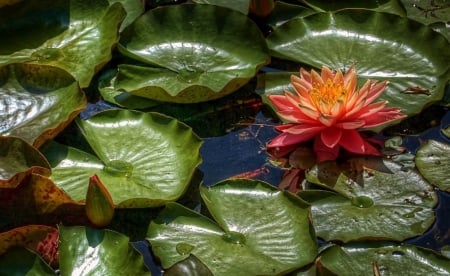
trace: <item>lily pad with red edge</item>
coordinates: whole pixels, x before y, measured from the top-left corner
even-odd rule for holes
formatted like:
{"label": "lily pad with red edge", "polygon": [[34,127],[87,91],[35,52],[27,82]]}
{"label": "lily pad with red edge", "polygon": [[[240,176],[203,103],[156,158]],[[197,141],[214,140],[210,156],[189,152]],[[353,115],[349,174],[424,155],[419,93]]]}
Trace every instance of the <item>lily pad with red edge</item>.
{"label": "lily pad with red edge", "polygon": [[63,146],[52,146],[43,150],[53,168],[51,178],[75,200],[80,201],[85,199],[90,176],[96,174],[110,194],[116,207],[152,207],[164,205],[168,202],[177,200],[185,191],[197,167],[202,162],[199,152],[202,142],[191,128],[171,117],[156,113],[148,113],[124,110],[108,110],[99,113],[87,120],[77,120],[80,129],[97,156],[76,149]]}
{"label": "lily pad with red edge", "polygon": [[0,187],[5,188],[9,187],[12,188],[16,186],[25,176],[25,175],[31,171],[48,177],[51,173],[51,168],[45,157],[35,148],[23,140],[17,137],[4,137],[0,136]]}
{"label": "lily pad with red edge", "polygon": [[111,59],[111,51],[118,39],[118,30],[122,21],[125,17],[126,13],[120,2],[111,4],[105,0],[84,0],[80,1],[52,0],[32,0],[30,1],[21,1],[12,5],[5,6],[0,8],[0,36],[2,40],[0,47],[0,66],[15,63],[32,63],[38,65],[48,65],[60,68],[72,74],[82,87],[87,87],[96,72]]}
{"label": "lily pad with red edge", "polygon": [[325,249],[320,255],[316,262],[317,271],[318,275],[326,274],[339,275],[400,275],[411,273],[414,275],[446,275],[450,273],[450,259],[438,254],[431,250],[411,245],[400,245],[383,242],[377,243],[361,243],[349,244],[342,246],[334,245]]}
{"label": "lily pad with red edge", "polygon": [[131,94],[155,100],[184,103],[201,102],[219,98],[235,91],[249,81],[258,71],[262,66],[268,63],[270,59],[264,39],[256,24],[244,15],[238,12],[214,5],[187,5],[163,7],[149,11],[140,17],[122,32],[118,48],[121,54],[135,60],[138,64],[120,64],[114,85],[114,89],[121,89]]}
{"label": "lily pad with red edge", "polygon": [[448,170],[450,162],[450,146],[449,144],[432,140],[430,140],[421,146],[416,153],[415,162],[418,169],[425,179],[440,189],[446,191],[450,191],[450,179],[448,175]]}
{"label": "lily pad with red edge", "polygon": [[130,244],[128,237],[120,233],[109,230],[99,230],[81,226],[68,227],[60,225],[59,230],[60,235],[59,238],[60,268],[61,275],[147,275],[151,275],[148,269],[145,265],[142,255]]}
{"label": "lily pad with red edge", "polygon": [[[390,81],[388,88],[379,98],[387,101],[391,107],[400,107],[404,113],[410,115],[419,113],[424,107],[441,99],[444,93],[444,88],[450,77],[450,53],[448,49],[450,45],[445,37],[424,25],[406,18],[391,14],[356,9],[314,14],[303,18],[295,18],[274,29],[267,39],[268,46],[274,56],[306,64],[319,69],[324,65],[334,69],[347,69],[354,63],[358,76],[363,79],[384,80]],[[424,91],[416,94],[415,91]]]}
{"label": "lily pad with red edge", "polygon": [[54,265],[58,264],[58,252],[57,248],[58,240],[58,230],[54,227],[42,225],[28,225],[26,226],[18,227],[5,232],[0,233],[0,256],[7,252],[10,249],[14,247],[24,247],[40,255],[41,258],[49,264]]}
{"label": "lily pad with red edge", "polygon": [[0,188],[0,218],[0,229],[10,229],[28,224],[39,224],[54,225],[58,223],[75,224],[88,224],[84,209],[84,205],[76,202],[69,197],[66,193],[57,186],[47,177],[29,172],[15,188]]}
{"label": "lily pad with red edge", "polygon": [[78,85],[75,79],[65,71],[55,67],[45,65],[29,64],[15,64],[1,67],[0,68],[0,116],[2,120],[0,123],[0,134],[7,136],[17,136],[37,147],[41,146],[45,141],[55,136],[71,122],[75,116],[79,114],[86,106],[86,99],[85,95]]}
{"label": "lily pad with red edge", "polygon": [[215,221],[182,206],[176,203],[167,204],[165,208],[149,226],[147,237],[151,244],[153,252],[161,260],[163,268],[168,268],[192,255],[199,259],[215,275],[279,275],[304,266],[312,262],[317,254],[317,245],[313,229],[309,218],[310,212],[308,204],[299,198],[289,193],[278,189],[262,181],[246,179],[234,179],[220,182],[208,188],[202,186],[200,192],[209,212]]}
{"label": "lily pad with red edge", "polygon": [[298,193],[301,197],[312,205],[312,218],[317,235],[326,240],[337,240],[345,242],[359,240],[379,240],[379,239],[400,241],[423,234],[433,223],[435,219],[434,208],[437,203],[437,196],[433,186],[426,182],[417,171],[405,168],[393,161],[374,158],[354,158],[345,166],[338,166],[332,162],[324,163],[314,167],[306,174],[306,179],[310,182],[328,189],[332,189],[336,192],[317,190],[308,190]]}

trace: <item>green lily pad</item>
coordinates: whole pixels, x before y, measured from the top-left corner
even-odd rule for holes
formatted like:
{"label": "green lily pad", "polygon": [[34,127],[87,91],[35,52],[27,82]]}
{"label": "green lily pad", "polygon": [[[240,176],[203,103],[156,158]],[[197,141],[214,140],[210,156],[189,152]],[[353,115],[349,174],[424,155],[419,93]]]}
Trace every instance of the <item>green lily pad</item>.
{"label": "green lily pad", "polygon": [[267,51],[264,39],[256,24],[241,13],[217,6],[211,5],[176,5],[178,6],[163,7],[148,11],[122,32],[118,49],[122,54],[144,64],[120,64],[118,74],[115,80],[114,87],[138,96],[161,101],[186,103],[206,101],[218,98],[235,91],[249,81],[256,73],[260,67],[268,63],[270,58]]}
{"label": "green lily pad", "polygon": [[450,162],[450,145],[448,144],[432,140],[429,140],[426,144],[422,145],[418,150],[416,154],[415,162],[418,169],[425,179],[426,179],[432,184],[436,186],[440,189],[446,191],[450,191],[450,180],[448,176],[448,169]]}
{"label": "green lily pad", "polygon": [[240,12],[243,14],[247,15],[250,3],[250,0],[193,0],[194,3],[201,4],[210,4],[229,8]]}
{"label": "green lily pad", "polygon": [[3,120],[0,124],[0,134],[8,136],[16,136],[21,138],[37,147],[41,145],[47,140],[53,137],[72,121],[75,116],[85,108],[86,104],[86,98],[74,78],[64,71],[55,67],[31,64],[17,64],[0,67],[0,107],[0,116]]}
{"label": "green lily pad", "polygon": [[0,187],[15,187],[30,170],[37,173],[38,172],[43,175],[49,176],[51,172],[51,168],[50,165],[42,154],[38,150],[19,138],[15,137],[4,137],[0,136]]}
{"label": "green lily pad", "polygon": [[407,17],[424,24],[428,25],[435,30],[443,34],[450,42],[450,28],[447,27],[448,21],[450,17],[450,3],[446,0],[422,1],[410,0],[401,0],[405,8],[407,13]]}
{"label": "green lily pad", "polygon": [[368,9],[376,11],[380,11],[392,13],[404,16],[406,15],[403,5],[397,0],[372,0],[360,1],[356,0],[346,1],[331,1],[309,0],[301,0],[304,4],[318,12],[335,11],[348,8],[357,9]]}
{"label": "green lily pad", "polygon": [[121,91],[114,88],[114,83],[116,78],[117,70],[106,70],[102,75],[99,80],[99,91],[104,100],[122,107],[129,109],[143,109],[152,107],[161,103],[147,98],[133,95],[127,92]]}
{"label": "green lily pad", "polygon": [[437,196],[432,186],[425,181],[415,170],[409,170],[394,162],[388,160],[374,159],[362,159],[355,159],[346,169],[330,166],[316,166],[309,171],[306,176],[308,181],[317,184],[333,189],[340,194],[328,191],[305,191],[298,194],[312,205],[312,216],[317,235],[327,240],[339,240],[345,242],[366,239],[381,239],[401,241],[424,233],[434,222],[435,216],[433,208],[437,202]]}
{"label": "green lily pad", "polygon": [[188,126],[170,117],[155,113],[145,113],[136,111],[120,110],[108,110],[99,113],[87,120],[77,120],[80,129],[97,156],[69,147],[53,145],[43,151],[53,168],[53,172],[51,178],[73,198],[78,201],[85,199],[90,176],[96,173],[110,194],[117,207],[150,207],[163,205],[169,201],[175,201],[183,194],[189,183],[197,166],[201,163],[199,152],[202,142]]}
{"label": "green lily pad", "polygon": [[369,275],[400,275],[413,273],[411,275],[446,275],[450,273],[450,260],[430,250],[410,245],[398,245],[382,243],[376,244],[354,244],[346,245],[341,247],[336,245],[330,247],[325,250],[317,261],[317,267],[322,268],[317,273],[325,272],[334,275],[346,275],[350,276]]}
{"label": "green lily pad", "polygon": [[126,16],[122,23],[120,27],[120,32],[125,28],[134,22],[134,20],[144,13],[145,9],[145,1],[139,0],[108,0],[110,4],[117,2],[121,3],[126,12]]}
{"label": "green lily pad", "polygon": [[25,248],[21,247],[16,247],[11,249],[4,254],[0,256],[0,275],[23,275],[30,276],[35,275],[50,276],[54,276],[55,274],[54,270],[45,263],[39,256]]}
{"label": "green lily pad", "polygon": [[[390,84],[380,98],[388,101],[390,106],[402,108],[403,112],[409,115],[419,113],[425,106],[442,98],[444,94],[444,88],[450,77],[450,60],[449,43],[445,37],[426,26],[406,18],[391,14],[362,10],[344,10],[339,12],[329,13],[320,13],[301,18],[295,18],[278,27],[267,38],[268,46],[274,56],[291,60],[320,68],[325,65],[334,69],[347,69],[354,63],[358,74],[362,79],[389,80]],[[424,93],[414,93],[419,90]]]}
{"label": "green lily pad", "polygon": [[151,243],[153,252],[160,258],[163,267],[167,268],[185,259],[191,254],[196,257],[209,268],[213,275],[277,275],[304,266],[313,261],[317,253],[317,246],[314,234],[309,218],[309,206],[297,197],[260,181],[245,179],[234,179],[221,182],[209,188],[201,187],[200,193],[209,211],[216,222],[176,203],[169,203],[156,220],[152,221],[149,227],[147,238]]}
{"label": "green lily pad", "polygon": [[83,1],[49,0],[32,0],[30,1],[22,1],[13,5],[2,7],[0,11],[0,36],[2,40],[0,47],[0,66],[15,63],[28,62],[43,65],[50,65],[63,69],[72,74],[82,87],[87,87],[97,70],[111,59],[111,50],[118,39],[118,28],[125,16],[125,11],[120,3],[109,4],[107,0]]}
{"label": "green lily pad", "polygon": [[59,239],[60,269],[61,275],[124,275],[124,273],[128,275],[151,275],[144,263],[142,255],[135,250],[129,242],[129,237],[110,230],[98,230],[80,226],[71,227],[59,226]]}

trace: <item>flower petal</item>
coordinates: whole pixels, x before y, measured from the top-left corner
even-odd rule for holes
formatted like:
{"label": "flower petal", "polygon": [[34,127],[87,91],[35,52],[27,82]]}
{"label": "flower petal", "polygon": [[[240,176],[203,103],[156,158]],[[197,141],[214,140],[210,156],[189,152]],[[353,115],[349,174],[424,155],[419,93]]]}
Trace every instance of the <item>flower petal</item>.
{"label": "flower petal", "polygon": [[386,108],[384,109],[383,109],[377,113],[372,115],[372,116],[364,118],[365,122],[365,126],[361,129],[367,129],[380,126],[396,120],[402,119],[406,117],[406,115],[401,113],[401,109],[397,108]]}
{"label": "flower petal", "polygon": [[293,123],[300,123],[305,124],[316,125],[318,124],[317,120],[312,119],[309,117],[305,115],[297,109],[298,110],[284,110],[277,112],[277,115],[286,121]]}
{"label": "flower petal", "polygon": [[292,104],[285,96],[281,95],[269,95],[268,98],[272,103],[279,111],[284,110],[292,110],[293,108]]}
{"label": "flower petal", "polygon": [[363,120],[356,120],[352,121],[344,121],[336,123],[335,126],[344,129],[356,129],[360,128],[364,126],[366,122]]}
{"label": "flower petal", "polygon": [[357,130],[344,130],[343,129],[341,138],[339,142],[339,145],[346,149],[348,151],[354,153],[360,154],[364,154],[365,152],[365,146],[364,141]]}
{"label": "flower petal", "polygon": [[318,132],[311,132],[303,134],[293,134],[285,131],[270,141],[267,146],[269,148],[283,147],[295,145],[308,140],[315,136]]}
{"label": "flower petal", "polygon": [[290,128],[286,129],[282,132],[285,132],[296,135],[305,135],[310,137],[314,136],[324,129],[325,127],[321,125],[317,125],[299,124],[295,124]]}
{"label": "flower petal", "polygon": [[334,127],[330,127],[323,130],[322,129],[321,135],[320,137],[324,145],[330,148],[332,148],[336,146],[339,142],[342,136],[342,129]]}
{"label": "flower petal", "polygon": [[376,83],[378,82],[373,82],[368,91],[368,94],[366,99],[366,103],[369,104],[371,103],[377,98],[381,95],[386,88],[389,82],[387,81],[383,81],[383,82]]}
{"label": "flower petal", "polygon": [[347,71],[344,76],[344,86],[348,94],[351,93],[352,95],[355,91],[357,83],[357,77],[354,65],[352,65]]}
{"label": "flower petal", "polygon": [[339,144],[334,147],[330,148],[325,145],[319,137],[316,137],[315,141],[314,142],[314,151],[316,154],[316,159],[318,163],[331,160],[335,160],[338,156],[339,152]]}
{"label": "flower petal", "polygon": [[311,74],[306,70],[302,68],[300,68],[300,74],[301,78],[305,80],[308,83],[312,83],[312,81]]}
{"label": "flower petal", "polygon": [[334,79],[335,77],[335,73],[331,72],[333,71],[331,70],[326,66],[322,66],[321,75],[322,80],[325,82],[329,79]]}
{"label": "flower petal", "polygon": [[324,84],[324,82],[322,78],[315,70],[311,70],[311,82],[313,86],[317,84],[322,85]]}

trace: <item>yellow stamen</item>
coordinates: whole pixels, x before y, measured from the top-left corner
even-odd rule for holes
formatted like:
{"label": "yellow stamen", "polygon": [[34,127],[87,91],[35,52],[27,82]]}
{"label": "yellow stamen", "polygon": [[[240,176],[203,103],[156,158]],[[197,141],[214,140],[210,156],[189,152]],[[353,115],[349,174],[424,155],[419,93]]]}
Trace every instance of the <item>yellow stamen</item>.
{"label": "yellow stamen", "polygon": [[346,97],[346,91],[342,83],[334,83],[332,79],[328,79],[324,84],[318,83],[314,83],[312,88],[309,94],[312,102],[319,111],[323,114],[329,114],[331,109],[336,103],[344,101]]}

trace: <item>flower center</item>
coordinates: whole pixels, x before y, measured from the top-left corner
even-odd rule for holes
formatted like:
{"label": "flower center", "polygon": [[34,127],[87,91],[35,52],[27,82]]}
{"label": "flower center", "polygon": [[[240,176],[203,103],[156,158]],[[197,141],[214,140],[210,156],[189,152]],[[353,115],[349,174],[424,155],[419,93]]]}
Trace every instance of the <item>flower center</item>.
{"label": "flower center", "polygon": [[345,99],[346,91],[342,84],[334,83],[330,78],[323,84],[317,83],[313,84],[313,88],[310,92],[310,96],[312,101],[319,110],[321,110],[323,106],[328,109],[334,106],[337,102],[341,102]]}

